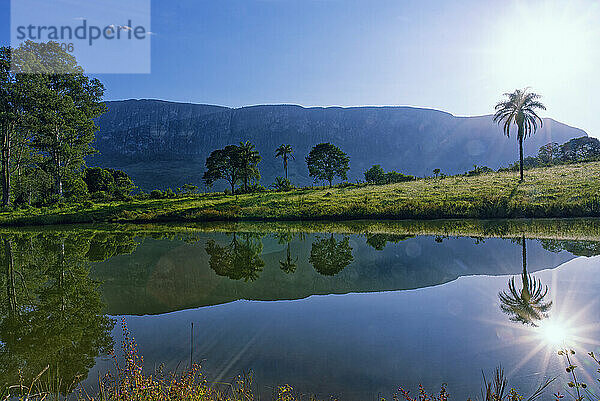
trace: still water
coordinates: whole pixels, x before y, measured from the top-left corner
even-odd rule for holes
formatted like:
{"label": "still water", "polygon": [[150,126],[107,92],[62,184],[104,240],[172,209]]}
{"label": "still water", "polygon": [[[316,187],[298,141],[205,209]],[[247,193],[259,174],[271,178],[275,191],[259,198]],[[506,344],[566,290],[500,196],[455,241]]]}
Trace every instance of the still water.
{"label": "still water", "polygon": [[280,229],[273,233],[259,227],[253,230],[231,231],[197,228],[147,227],[143,230],[71,229],[13,231],[2,234],[2,281],[0,321],[0,385],[16,384],[20,375],[34,377],[47,363],[57,367],[64,382],[93,388],[99,375],[112,367],[107,351],[120,343],[122,319],[135,337],[148,371],[164,363],[166,370],[180,370],[192,361],[201,363],[209,381],[228,382],[241,372],[252,371],[259,394],[266,400],[276,386],[287,383],[306,394],[350,400],[374,400],[380,395],[389,396],[399,385],[415,391],[419,383],[434,391],[444,382],[455,400],[479,395],[482,369],[490,375],[496,366],[503,365],[511,386],[530,392],[546,378],[560,376],[548,392],[565,391],[564,363],[555,351],[566,346],[576,350],[575,359],[588,383],[596,369],[586,352],[599,350],[600,241],[574,239],[543,239],[507,231],[503,238],[433,235],[347,233]]}

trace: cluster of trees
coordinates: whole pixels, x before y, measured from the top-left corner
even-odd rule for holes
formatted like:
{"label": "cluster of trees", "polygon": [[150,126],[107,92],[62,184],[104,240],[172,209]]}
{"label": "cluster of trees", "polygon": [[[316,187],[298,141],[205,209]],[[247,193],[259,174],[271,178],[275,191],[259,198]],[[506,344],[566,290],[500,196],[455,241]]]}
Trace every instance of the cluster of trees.
{"label": "cluster of trees", "polygon": [[[241,184],[241,188],[237,189],[238,193],[254,192],[265,189],[259,186],[260,172],[258,167],[261,157],[253,144],[248,141],[235,145],[228,145],[221,149],[213,150],[206,161],[206,170],[203,176],[204,181],[209,188],[218,180],[225,180],[229,185],[232,194],[236,192],[236,185]],[[343,180],[347,180],[347,172],[349,168],[349,156],[338,147],[330,143],[322,143],[313,147],[305,159],[310,175],[316,181],[327,181],[331,187],[336,176]],[[291,145],[282,144],[275,152],[275,157],[282,157],[285,177],[277,177],[272,187],[277,190],[288,190],[294,188],[288,178],[288,162],[295,159]]]}
{"label": "cluster of trees", "polygon": [[557,143],[549,143],[539,148],[538,155],[534,157],[528,157],[524,159],[524,166],[529,167],[547,166],[551,165],[569,163],[592,161],[600,160],[600,142],[598,139],[589,137],[575,138],[561,145]]}
{"label": "cluster of trees", "polygon": [[414,176],[401,174],[395,171],[385,172],[383,168],[379,165],[374,165],[364,173],[365,181],[370,184],[385,184],[396,183],[401,182],[412,181],[416,179]]}
{"label": "cluster of trees", "polygon": [[62,50],[57,42],[37,43],[29,41],[14,49],[4,47],[0,48],[0,184],[2,191],[2,205],[7,206],[12,203],[41,204],[57,200],[63,197],[80,197],[85,188],[84,175],[85,157],[95,152],[91,145],[96,129],[93,119],[106,111],[102,99],[104,88],[100,81],[86,76],[74,57]]}
{"label": "cluster of trees", "polygon": [[248,192],[251,187],[258,184],[260,177],[260,173],[258,167],[261,157],[256,150],[254,145],[248,141],[235,145],[229,145],[224,148],[213,151],[206,160],[206,169],[203,178],[208,187],[212,186],[215,181],[222,179],[228,182],[233,194],[235,191],[235,187],[239,182],[243,183],[243,192]]}

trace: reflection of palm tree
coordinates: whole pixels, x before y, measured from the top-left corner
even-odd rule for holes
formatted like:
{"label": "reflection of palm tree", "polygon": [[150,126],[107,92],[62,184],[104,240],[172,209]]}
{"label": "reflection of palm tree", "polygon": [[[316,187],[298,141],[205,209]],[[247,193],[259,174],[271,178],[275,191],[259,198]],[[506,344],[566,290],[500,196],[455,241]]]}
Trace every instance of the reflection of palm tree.
{"label": "reflection of palm tree", "polygon": [[533,277],[527,273],[526,256],[526,241],[524,235],[521,240],[522,244],[523,270],[521,275],[522,287],[520,291],[516,288],[514,277],[509,280],[508,285],[508,291],[499,292],[499,297],[501,304],[501,310],[509,316],[511,321],[519,322],[536,326],[535,322],[548,317],[548,312],[552,306],[552,301],[546,301],[544,300],[548,292],[548,287],[542,285],[541,280]]}
{"label": "reflection of palm tree", "polygon": [[279,261],[280,265],[280,269],[284,271],[286,273],[294,273],[296,269],[298,258],[297,258],[293,261],[292,261],[290,249],[290,244],[288,241],[287,245],[286,256],[286,260],[284,261]]}

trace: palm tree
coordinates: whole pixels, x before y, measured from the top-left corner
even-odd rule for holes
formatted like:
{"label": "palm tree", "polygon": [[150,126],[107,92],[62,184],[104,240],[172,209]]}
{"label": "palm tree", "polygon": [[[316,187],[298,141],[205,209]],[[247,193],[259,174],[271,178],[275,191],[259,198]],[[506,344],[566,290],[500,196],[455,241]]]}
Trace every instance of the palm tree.
{"label": "palm tree", "polygon": [[241,168],[241,175],[243,180],[244,186],[244,191],[247,192],[248,190],[248,181],[251,179],[260,179],[260,174],[257,165],[260,161],[261,157],[255,147],[256,146],[249,141],[244,142],[240,142],[238,147],[239,149],[240,161],[242,165]]}
{"label": "palm tree", "polygon": [[517,136],[517,140],[519,144],[520,162],[520,182],[524,181],[523,172],[523,139],[535,133],[538,127],[542,127],[543,123],[541,118],[536,113],[536,109],[546,110],[546,107],[538,100],[541,96],[532,92],[528,92],[528,88],[515,90],[513,93],[505,93],[506,99],[497,103],[495,107],[495,112],[493,121],[499,123],[504,122],[503,131],[506,136],[510,138],[510,129],[513,124],[516,124],[518,129]]}
{"label": "palm tree", "polygon": [[514,276],[509,280],[508,285],[509,289],[498,294],[501,305],[499,306],[503,312],[509,315],[511,321],[537,326],[535,322],[548,317],[548,312],[552,306],[552,301],[546,302],[544,299],[548,292],[548,287],[542,285],[541,280],[535,278],[527,273],[526,260],[526,247],[525,238],[523,234],[522,240],[523,271],[521,275],[522,285],[521,291],[517,290]]}
{"label": "palm tree", "polygon": [[277,148],[275,157],[282,157],[283,161],[283,164],[285,172],[285,177],[287,180],[288,176],[288,157],[295,161],[295,158],[293,154],[293,150],[291,145],[282,144],[282,145]]}

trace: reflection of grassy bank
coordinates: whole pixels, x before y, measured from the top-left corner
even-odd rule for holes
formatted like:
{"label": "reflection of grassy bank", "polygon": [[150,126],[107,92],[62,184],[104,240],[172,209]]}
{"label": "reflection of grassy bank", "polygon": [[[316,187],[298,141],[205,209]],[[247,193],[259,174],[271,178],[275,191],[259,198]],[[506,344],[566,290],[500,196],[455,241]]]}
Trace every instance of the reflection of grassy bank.
{"label": "reflection of grassy bank", "polygon": [[600,162],[530,169],[526,181],[519,184],[517,174],[510,172],[490,173],[472,177],[458,176],[436,179],[428,179],[378,186],[349,186],[324,189],[299,189],[288,192],[269,192],[232,196],[209,194],[171,199],[152,199],[100,204],[78,204],[0,213],[0,225],[36,225],[103,222],[218,221],[258,220],[276,221],[280,220],[407,219],[558,217],[589,217],[600,216]]}
{"label": "reflection of grassy bank", "polygon": [[39,227],[0,228],[0,234],[33,233],[63,233],[75,232],[92,234],[115,234],[120,233],[143,237],[166,238],[173,238],[192,235],[196,233],[224,233],[241,232],[262,234],[283,233],[327,233],[369,235],[376,234],[406,235],[457,236],[511,238],[519,238],[523,235],[528,238],[536,239],[600,241],[600,219],[592,218],[579,218],[575,219],[506,219],[484,220],[469,219],[437,220],[389,220],[311,221],[251,222],[213,222],[180,224],[171,223],[121,224],[68,225]]}

